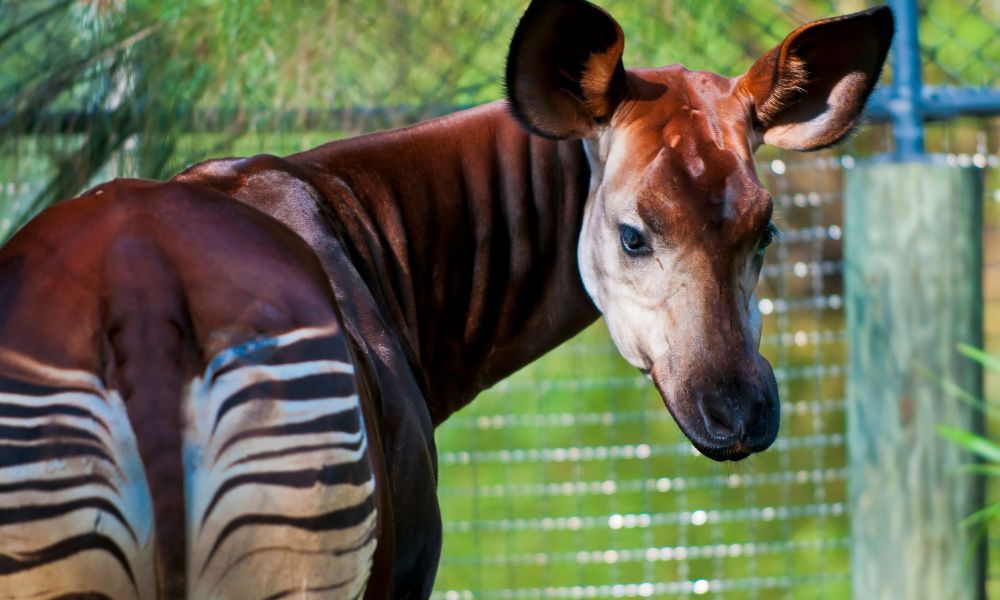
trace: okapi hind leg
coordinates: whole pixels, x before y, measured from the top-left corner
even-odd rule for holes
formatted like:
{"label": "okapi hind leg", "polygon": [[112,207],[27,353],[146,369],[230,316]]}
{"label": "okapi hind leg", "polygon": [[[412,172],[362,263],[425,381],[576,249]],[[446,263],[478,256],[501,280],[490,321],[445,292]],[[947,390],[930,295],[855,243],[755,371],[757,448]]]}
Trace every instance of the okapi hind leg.
{"label": "okapi hind leg", "polygon": [[332,324],[327,327],[299,328],[280,335],[257,338],[217,353],[203,373],[190,384],[185,399],[184,463],[186,482],[189,598],[360,598],[364,593],[377,544],[378,515],[376,509],[375,482],[365,425],[352,367],[339,327]]}
{"label": "okapi hind leg", "polygon": [[386,528],[384,466],[374,472],[368,441],[374,424],[364,420],[345,341],[337,321],[335,300],[316,256],[295,234],[262,213],[202,186],[118,179],[42,213],[0,250],[0,598],[75,598],[260,599],[271,597],[354,597],[364,592],[369,570],[391,571],[380,537]]}
{"label": "okapi hind leg", "polygon": [[99,378],[87,372],[49,366],[7,349],[0,349],[0,598],[64,598],[151,599],[157,597],[155,542],[150,493],[134,435],[119,393],[106,389]]}

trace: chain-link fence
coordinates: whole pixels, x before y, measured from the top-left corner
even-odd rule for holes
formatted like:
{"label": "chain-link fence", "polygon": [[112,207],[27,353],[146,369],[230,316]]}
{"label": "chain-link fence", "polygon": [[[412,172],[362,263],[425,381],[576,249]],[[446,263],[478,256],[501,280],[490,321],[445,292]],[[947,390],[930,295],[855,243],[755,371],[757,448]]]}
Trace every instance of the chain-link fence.
{"label": "chain-link fence", "polygon": [[[619,359],[601,323],[485,394],[439,429],[440,493],[445,523],[444,555],[435,594],[439,598],[599,598],[603,597],[842,598],[850,596],[850,547],[846,481],[844,378],[846,358],[842,289],[841,181],[845,168],[893,146],[891,127],[872,123],[839,150],[806,155],[761,150],[759,172],[774,196],[781,240],[769,254],[758,291],[764,320],[763,352],[774,365],[783,406],[780,437],[771,450],[737,465],[719,465],[694,454],[648,382]],[[301,5],[281,2],[187,1],[168,11],[151,2],[56,0],[0,5],[0,240],[49,199],[74,193],[89,182],[120,174],[161,177],[205,156],[292,152],[346,135],[399,124],[500,97],[503,52],[523,3],[394,0]],[[602,2],[624,25],[627,65],[685,64],[735,76],[801,22],[865,8],[862,0],[663,0],[656,2]],[[923,73],[928,84],[996,87],[1000,68],[1000,1],[932,0],[920,3]],[[1000,181],[997,176],[1000,120],[968,117],[927,126],[927,147],[954,162],[987,169],[985,275],[987,349],[1000,350]],[[998,396],[1000,381],[988,381],[987,393]]]}

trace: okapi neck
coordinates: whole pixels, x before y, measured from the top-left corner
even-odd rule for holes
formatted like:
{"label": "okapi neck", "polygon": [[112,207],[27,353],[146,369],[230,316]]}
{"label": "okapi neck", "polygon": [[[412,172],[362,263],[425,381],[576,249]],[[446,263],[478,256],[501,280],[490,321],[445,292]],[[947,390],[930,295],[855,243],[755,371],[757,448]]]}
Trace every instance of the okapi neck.
{"label": "okapi neck", "polygon": [[578,333],[599,316],[583,288],[575,255],[590,181],[590,170],[580,141],[553,141],[526,133],[511,117],[504,102],[497,102],[405,128],[332,143],[289,158],[309,170],[320,169],[326,177],[338,179],[344,197],[327,198],[356,264],[388,319],[393,323],[421,373],[432,418],[436,426],[482,391]]}

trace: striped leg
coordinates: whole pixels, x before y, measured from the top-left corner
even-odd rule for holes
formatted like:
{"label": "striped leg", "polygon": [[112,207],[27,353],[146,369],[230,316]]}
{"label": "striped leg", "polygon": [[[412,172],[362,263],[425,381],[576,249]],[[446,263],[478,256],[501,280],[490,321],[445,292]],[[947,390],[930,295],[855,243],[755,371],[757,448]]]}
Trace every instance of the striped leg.
{"label": "striped leg", "polygon": [[118,393],[105,389],[98,377],[85,372],[52,368],[13,352],[0,350],[0,598],[156,598],[156,583],[154,540],[150,493],[129,420]]}
{"label": "striped leg", "polygon": [[376,544],[375,484],[354,376],[335,327],[300,329],[275,337],[257,340],[222,352],[211,361],[202,377],[191,382],[186,400],[184,458],[187,509],[189,598],[357,598],[364,592]]}

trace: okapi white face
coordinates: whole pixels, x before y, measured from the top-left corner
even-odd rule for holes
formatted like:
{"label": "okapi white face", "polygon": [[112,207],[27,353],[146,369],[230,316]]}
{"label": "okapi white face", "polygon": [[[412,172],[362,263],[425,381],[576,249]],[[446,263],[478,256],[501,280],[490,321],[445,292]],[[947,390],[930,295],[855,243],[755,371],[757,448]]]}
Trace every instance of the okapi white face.
{"label": "okapi white face", "polygon": [[880,73],[894,31],[891,13],[886,7],[804,25],[754,64],[744,76],[733,78],[671,66],[657,69],[625,70],[621,61],[624,39],[620,26],[602,9],[581,0],[534,0],[522,19],[512,42],[507,69],[508,96],[513,113],[531,131],[552,138],[583,138],[593,173],[579,244],[579,265],[585,288],[605,317],[617,347],[627,361],[651,377],[683,432],[704,455],[719,460],[738,460],[768,447],[776,437],[779,418],[778,396],[772,366],[759,354],[760,320],[754,293],[765,251],[777,231],[771,222],[772,201],[756,175],[752,153],[761,142],[798,150],[812,150],[835,144],[851,130]]}

